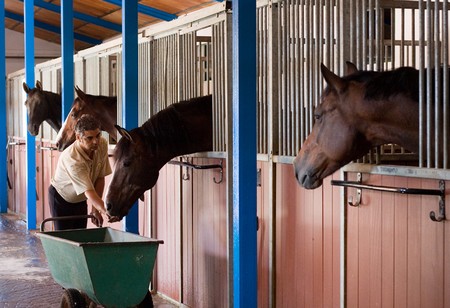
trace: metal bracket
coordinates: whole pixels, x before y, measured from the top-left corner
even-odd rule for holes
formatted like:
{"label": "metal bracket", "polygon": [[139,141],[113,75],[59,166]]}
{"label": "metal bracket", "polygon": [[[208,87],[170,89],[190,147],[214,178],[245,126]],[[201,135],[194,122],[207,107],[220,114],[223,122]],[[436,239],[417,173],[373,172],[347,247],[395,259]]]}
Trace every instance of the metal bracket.
{"label": "metal bracket", "polygon": [[[217,181],[215,176],[213,179],[214,183],[218,184],[222,183],[223,179],[223,160],[220,160],[220,164],[204,165],[198,165],[187,162],[179,161],[173,161],[173,160],[168,162],[169,164],[178,165],[184,167],[195,169],[203,170],[206,169],[220,169],[219,172],[220,172],[220,176],[218,180]],[[183,174],[183,180],[188,180],[189,178],[189,174],[187,177]]]}
{"label": "metal bracket", "polygon": [[361,177],[361,173],[358,173],[358,181],[344,181],[332,180],[331,183],[332,185],[339,186],[357,188],[357,199],[355,203],[353,203],[353,200],[349,198],[348,204],[352,206],[357,206],[360,204],[361,200],[362,189],[366,189],[385,192],[391,192],[404,194],[425,195],[432,195],[439,196],[439,213],[437,217],[435,212],[431,211],[429,215],[431,220],[436,222],[440,222],[446,219],[445,210],[445,181],[441,180],[439,182],[439,189],[431,189],[409,188],[403,188],[380,186],[362,184]]}
{"label": "metal bracket", "polygon": [[[353,203],[353,197],[351,196],[348,197],[348,205],[355,207],[357,207],[361,204],[362,190],[359,188],[357,188],[356,193],[356,201],[357,202]],[[355,182],[362,184],[362,175],[361,173],[357,173],[357,181]]]}

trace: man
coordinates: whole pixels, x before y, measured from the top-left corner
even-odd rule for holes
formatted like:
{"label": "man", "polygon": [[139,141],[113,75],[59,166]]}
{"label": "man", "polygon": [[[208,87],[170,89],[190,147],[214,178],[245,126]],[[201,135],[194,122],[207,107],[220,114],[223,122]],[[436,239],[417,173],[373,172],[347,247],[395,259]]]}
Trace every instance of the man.
{"label": "man", "polygon": [[[108,158],[108,145],[106,139],[101,136],[100,123],[95,117],[86,114],[81,117],[75,126],[76,141],[62,152],[59,158],[54,176],[49,187],[49,200],[50,210],[53,217],[80,215],[87,215],[87,199],[93,204],[92,213],[96,218],[91,221],[98,226],[102,226],[103,220],[102,215],[107,215],[102,196],[105,184],[105,176],[109,175],[112,171]],[[79,219],[77,220],[56,220],[54,223],[56,230],[61,230],[82,228],[86,228],[87,224],[87,219]]]}

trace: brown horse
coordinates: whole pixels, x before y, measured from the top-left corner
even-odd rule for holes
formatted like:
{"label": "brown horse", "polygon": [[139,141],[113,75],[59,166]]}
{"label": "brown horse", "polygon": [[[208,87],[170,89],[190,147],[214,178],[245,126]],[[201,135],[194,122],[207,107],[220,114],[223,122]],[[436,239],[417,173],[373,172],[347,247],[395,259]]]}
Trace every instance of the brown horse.
{"label": "brown horse", "polygon": [[62,100],[59,94],[43,90],[40,81],[36,81],[36,87],[31,90],[25,82],[23,84],[23,88],[27,95],[27,100],[24,102],[27,109],[28,121],[27,129],[31,135],[36,136],[39,132],[39,128],[43,121],[45,121],[57,132],[61,129],[62,107]]}
{"label": "brown horse", "polygon": [[312,130],[294,161],[295,174],[299,184],[308,189],[313,189],[321,186],[324,178],[348,163],[366,154],[372,147],[390,143],[396,144],[416,153],[419,148],[419,71],[413,68],[405,67],[386,72],[358,71],[353,64],[347,63],[349,74],[342,78],[334,74],[322,64],[321,71],[328,85],[322,94],[321,103],[316,109],[314,114],[315,122]]}
{"label": "brown horse", "polygon": [[154,115],[140,127],[128,131],[118,126],[117,128],[122,137],[116,146],[114,153],[115,167],[105,201],[108,212],[111,216],[122,218],[126,215],[134,203],[146,190],[150,189],[156,184],[159,174],[159,170],[169,161],[173,158],[181,155],[212,150],[212,96],[205,96],[181,102],[172,105]]}
{"label": "brown horse", "polygon": [[59,151],[62,151],[75,141],[75,136],[74,127],[79,118],[84,114],[90,114],[96,117],[101,122],[101,129],[109,133],[111,137],[116,140],[117,136],[116,130],[114,126],[117,122],[117,97],[96,96],[87,94],[77,87],[75,89],[78,96],[74,101],[71,109],[63,124],[62,128],[59,132],[56,138],[56,145]]}

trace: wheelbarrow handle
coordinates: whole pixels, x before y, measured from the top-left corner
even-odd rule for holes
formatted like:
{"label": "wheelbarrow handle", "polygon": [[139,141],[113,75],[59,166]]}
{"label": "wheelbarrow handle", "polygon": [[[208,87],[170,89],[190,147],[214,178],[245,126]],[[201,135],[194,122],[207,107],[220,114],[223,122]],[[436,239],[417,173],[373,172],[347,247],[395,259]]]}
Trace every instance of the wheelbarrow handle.
{"label": "wheelbarrow handle", "polygon": [[90,215],[78,215],[68,216],[54,217],[50,217],[43,220],[40,225],[40,231],[43,232],[44,232],[44,224],[47,222],[52,221],[69,220],[82,219],[87,218],[85,219],[91,218],[95,219],[97,218],[93,215],[89,214]]}

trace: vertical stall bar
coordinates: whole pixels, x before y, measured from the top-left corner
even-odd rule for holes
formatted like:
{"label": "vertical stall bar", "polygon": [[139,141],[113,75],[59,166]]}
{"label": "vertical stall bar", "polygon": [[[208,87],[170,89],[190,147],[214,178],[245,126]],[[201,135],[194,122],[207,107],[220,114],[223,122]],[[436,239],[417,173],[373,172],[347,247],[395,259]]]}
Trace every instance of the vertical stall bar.
{"label": "vertical stall bar", "polygon": [[233,2],[233,35],[232,39],[233,45],[232,55],[233,89],[232,142],[233,166],[233,223],[233,292],[234,308],[244,307],[248,308],[257,307],[257,292],[256,221],[256,93],[256,3],[252,0],[238,0]]}
{"label": "vertical stall bar", "polygon": [[[138,62],[137,58],[138,54],[138,41],[137,37],[138,29],[138,25],[137,0],[122,0],[122,37],[123,41],[122,56],[122,99],[123,97],[122,111],[123,123],[126,129],[131,129],[138,126]],[[137,201],[131,209],[129,213],[124,219],[124,226],[126,232],[139,233],[138,208]]]}
{"label": "vertical stall bar", "polygon": [[69,112],[74,99],[74,92],[73,88],[74,84],[74,66],[73,61],[74,43],[73,20],[73,0],[66,0],[61,2],[61,32],[62,64],[62,120],[63,122]]}
{"label": "vertical stall bar", "polygon": [[[27,131],[26,142],[26,197],[27,211],[26,216],[27,228],[28,230],[36,228],[36,170],[35,137],[33,136]],[[34,0],[25,0],[24,5],[24,19],[25,23],[24,28],[25,66],[25,73],[26,83],[30,86],[34,85],[35,81],[34,45]]]}
{"label": "vertical stall bar", "polygon": [[427,168],[432,168],[434,164],[433,165],[432,151],[431,153],[432,140],[431,136],[432,130],[432,104],[431,106],[432,98],[427,93],[432,93],[432,82],[431,84],[432,77],[431,66],[433,62],[433,49],[432,20],[433,20],[431,0],[427,0],[426,7],[426,13],[427,11],[426,20],[426,46],[427,58],[424,53],[422,55],[427,61],[424,66],[430,69],[426,69],[426,87],[425,87],[427,95],[424,102],[426,103],[426,146]]}
{"label": "vertical stall bar", "polygon": [[449,36],[448,29],[449,26],[448,21],[448,0],[444,0],[443,4],[442,21],[442,27],[443,31],[442,36],[442,43],[443,57],[442,62],[443,70],[443,74],[442,78],[443,82],[443,138],[443,168],[448,170],[448,158],[447,160],[448,152],[448,133],[449,123],[448,118],[449,114],[449,102],[448,71],[449,60],[448,57],[448,34]]}
{"label": "vertical stall bar", "polygon": [[[4,123],[3,127],[7,127],[6,104],[6,65],[5,22],[5,0],[0,0],[0,69],[0,76],[3,76],[0,79],[0,123]],[[7,205],[8,195],[6,177],[1,175],[0,180],[0,213],[6,213],[7,211],[8,203]],[[0,174],[4,175],[7,173],[6,164],[7,159],[6,155],[6,151],[0,151],[0,161],[4,163],[0,163]],[[0,144],[7,144],[7,131],[5,128],[0,135]]]}
{"label": "vertical stall bar", "polygon": [[425,102],[426,98],[424,88],[424,69],[425,65],[424,61],[425,47],[425,16],[424,12],[425,10],[423,0],[419,0],[419,64],[418,62],[420,75],[419,76],[419,167],[425,167],[425,159],[426,151],[425,153],[426,140],[424,140],[426,131]]}
{"label": "vertical stall bar", "polygon": [[[441,43],[440,38],[441,31],[440,30],[440,11],[439,7],[441,4],[441,2],[436,0],[434,10],[434,69],[435,67],[434,76],[434,103],[434,139],[433,141],[435,146],[434,151],[435,168],[442,168],[442,157],[440,157],[440,149],[442,146],[441,140],[442,136],[441,131],[441,112],[442,108],[440,103],[442,96],[441,92],[441,88],[440,60]],[[430,69],[433,65],[428,65]],[[445,49],[443,53],[447,52]]]}

